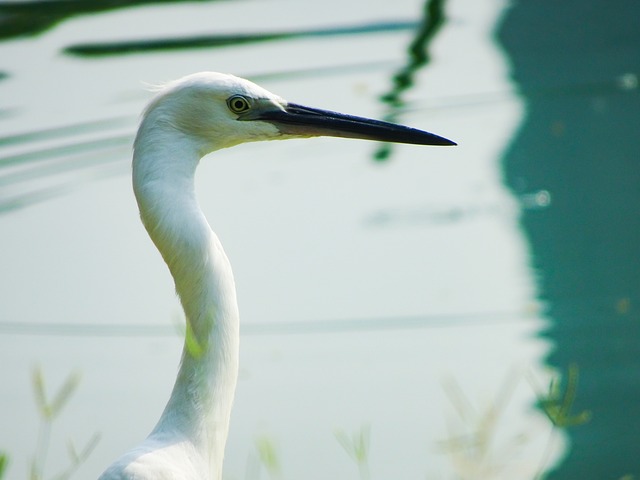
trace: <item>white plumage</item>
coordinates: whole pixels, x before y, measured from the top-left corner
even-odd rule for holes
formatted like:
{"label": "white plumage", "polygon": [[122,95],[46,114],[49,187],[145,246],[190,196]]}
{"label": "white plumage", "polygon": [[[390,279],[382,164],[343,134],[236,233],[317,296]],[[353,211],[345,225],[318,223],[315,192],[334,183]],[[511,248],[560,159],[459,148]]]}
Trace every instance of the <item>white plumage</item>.
{"label": "white plumage", "polygon": [[225,74],[206,72],[188,76],[164,87],[145,110],[135,141],[133,160],[133,186],[143,223],[170,270],[191,332],[199,348],[192,348],[185,342],[180,366],[171,396],[157,424],[146,440],[114,462],[101,476],[100,480],[220,480],[222,473],[222,464],[238,370],[239,342],[239,316],[232,268],[219,240],[208,224],[197,203],[194,188],[195,171],[201,158],[212,151],[251,141],[327,135],[433,145],[455,145],[450,141],[431,133],[396,125],[292,104],[246,80]]}

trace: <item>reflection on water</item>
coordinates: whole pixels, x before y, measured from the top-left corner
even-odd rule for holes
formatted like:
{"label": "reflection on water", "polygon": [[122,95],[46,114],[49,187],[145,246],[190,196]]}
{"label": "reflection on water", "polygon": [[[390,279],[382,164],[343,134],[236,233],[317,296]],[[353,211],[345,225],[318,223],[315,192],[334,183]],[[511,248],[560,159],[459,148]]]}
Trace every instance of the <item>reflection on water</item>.
{"label": "reflection on water", "polygon": [[567,430],[571,444],[567,455],[549,479],[603,479],[636,478],[640,473],[640,381],[640,214],[640,170],[637,163],[640,150],[640,95],[637,87],[640,4],[629,1],[615,9],[578,1],[550,2],[520,1],[506,15],[499,36],[513,63],[513,74],[527,102],[528,116],[505,158],[505,178],[514,192],[547,191],[552,202],[543,210],[525,210],[521,223],[532,245],[534,266],[538,271],[542,298],[547,304],[551,325],[544,334],[555,346],[548,358],[549,364],[563,372],[574,363],[579,370],[575,409],[592,411],[591,422]]}
{"label": "reflection on water", "polygon": [[129,150],[132,140],[131,135],[126,133],[105,133],[128,124],[127,119],[105,119],[96,121],[16,134],[0,138],[0,197],[0,214],[27,206],[63,193],[78,182],[77,176],[72,180],[64,179],[53,183],[51,179],[69,172],[76,174],[80,171],[87,171],[92,175],[101,176],[96,168],[120,162],[122,157],[121,153]]}
{"label": "reflection on water", "polygon": [[[435,37],[445,21],[445,0],[426,0],[423,9],[423,17],[407,50],[407,64],[393,76],[391,90],[380,97],[382,102],[388,105],[391,110],[385,116],[385,120],[392,122],[398,122],[399,111],[406,105],[401,95],[413,86],[413,78],[418,71],[426,66],[430,59],[429,51],[430,43]],[[394,145],[382,143],[374,154],[374,159],[381,161],[389,159]]]}
{"label": "reflection on water", "polygon": [[[134,116],[126,118],[112,118],[33,131],[14,133],[0,138],[0,213],[12,211],[50,198],[70,190],[88,177],[98,178],[122,172],[122,160],[127,157],[132,140]],[[414,21],[387,21],[344,26],[263,33],[219,35],[139,40],[141,41],[74,44],[64,47],[62,52],[73,56],[88,57],[144,53],[153,51],[180,50],[246,45],[271,41],[293,41],[308,38],[349,36],[410,31],[418,24]],[[154,1],[124,2],[120,1],[93,2],[59,1],[32,2],[21,4],[0,5],[1,39],[37,34],[75,15],[95,13],[129,6],[164,2]],[[349,66],[329,67],[315,69],[282,71],[254,76],[254,80],[334,74],[346,74],[349,70]],[[359,72],[369,68],[380,68],[384,63],[354,65]],[[10,116],[11,110],[2,110],[0,113]],[[419,53],[419,47],[413,51]]]}
{"label": "reflection on water", "polygon": [[[12,134],[0,138],[0,213],[12,211],[53,197],[69,190],[89,176],[98,178],[122,172],[122,159],[127,157],[132,140],[133,117],[113,118]],[[62,52],[77,56],[93,56],[118,55],[156,51],[235,46],[279,40],[288,41],[318,37],[352,36],[409,31],[416,27],[415,21],[397,21],[393,22],[377,22],[357,25],[264,33],[220,35],[142,40],[143,41],[78,44],[67,46]],[[0,18],[3,25],[4,38],[38,33],[74,15],[85,14],[151,2],[123,2],[119,1],[101,2],[48,1],[0,6]],[[337,73],[344,74],[349,68],[342,66],[334,69],[329,68],[288,72],[280,71],[270,75],[257,75],[256,79]],[[357,65],[358,70],[366,69],[367,65]],[[367,67],[379,68],[379,63]],[[74,176],[64,176],[65,172]]]}
{"label": "reflection on water", "polygon": [[140,5],[162,3],[176,3],[189,0],[103,0],[97,1],[75,0],[36,0],[27,2],[3,2],[0,6],[0,40],[29,35],[37,35],[74,16],[80,15],[95,14],[115,9]]}
{"label": "reflection on water", "polygon": [[304,39],[305,38],[361,35],[412,30],[416,27],[415,22],[384,22],[350,26],[280,32],[199,36],[179,38],[149,39],[151,40],[98,43],[72,45],[63,50],[68,54],[89,57],[172,50],[180,50],[198,48],[217,48],[277,41]]}
{"label": "reflection on water", "polygon": [[[351,319],[325,319],[301,322],[268,322],[257,324],[240,324],[241,335],[281,335],[374,332],[389,330],[395,331],[428,329],[441,327],[488,326],[507,324],[515,324],[522,321],[522,317],[516,319],[511,311],[495,311],[482,314],[456,315],[443,315],[400,317],[401,316]],[[0,334],[32,336],[105,338],[110,337],[121,338],[143,337],[147,338],[182,337],[184,333],[179,325],[155,324],[86,324],[38,323],[8,322],[0,322]],[[536,311],[530,313],[531,320],[535,319]]]}

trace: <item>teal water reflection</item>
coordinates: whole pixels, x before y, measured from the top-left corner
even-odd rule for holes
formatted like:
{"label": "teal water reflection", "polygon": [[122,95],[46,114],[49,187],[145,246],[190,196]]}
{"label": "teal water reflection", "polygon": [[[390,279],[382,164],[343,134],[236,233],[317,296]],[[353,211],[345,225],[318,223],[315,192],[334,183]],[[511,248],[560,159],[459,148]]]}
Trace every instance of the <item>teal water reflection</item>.
{"label": "teal water reflection", "polygon": [[[169,278],[139,225],[129,183],[130,144],[137,116],[148,96],[138,82],[161,81],[203,69],[234,71],[294,100],[306,94],[314,105],[375,116],[388,111],[390,118],[444,132],[468,144],[448,151],[398,148],[390,151],[398,160],[381,169],[369,160],[377,145],[315,142],[242,148],[217,155],[214,173],[203,165],[201,199],[233,258],[243,309],[243,370],[226,462],[231,473],[241,472],[253,438],[263,427],[279,439],[293,478],[347,478],[330,430],[372,422],[372,470],[382,478],[442,478],[442,472],[455,472],[456,465],[439,446],[444,438],[467,436],[467,429],[442,427],[451,402],[442,399],[441,376],[453,376],[475,405],[488,391],[500,393],[507,368],[537,369],[545,343],[531,337],[540,327],[524,245],[515,224],[517,199],[531,209],[545,208],[545,190],[527,191],[513,200],[500,185],[496,156],[520,117],[520,101],[504,81],[503,58],[487,36],[503,6],[491,3],[481,8],[485,16],[474,16],[475,0],[378,3],[337,1],[300,6],[295,2],[213,2],[201,10],[188,1],[178,5],[99,14],[115,7],[157,2],[41,2],[25,4],[8,32],[22,38],[4,43],[9,51],[25,56],[7,67],[6,92],[19,92],[0,142],[0,207],[3,232],[0,263],[10,275],[0,276],[5,297],[0,314],[0,359],[17,367],[1,373],[5,411],[12,411],[10,430],[26,432],[9,446],[17,464],[31,452],[28,408],[24,366],[35,359],[50,364],[54,375],[67,374],[69,365],[85,371],[86,386],[67,425],[76,429],[69,437],[83,439],[84,427],[104,432],[103,442],[84,468],[91,479],[128,445],[138,441],[158,415],[173,379],[179,347],[171,320],[176,311]],[[503,441],[528,432],[526,451],[515,460],[498,450],[494,462],[512,472],[541,472],[547,464],[538,465],[549,430],[542,414],[533,410],[534,395],[524,380],[509,401],[510,410],[496,435]],[[106,182],[87,182],[87,176],[69,175],[60,183],[47,183],[61,174],[87,172],[103,179],[106,165],[116,174]],[[484,60],[479,72],[468,73],[466,53]],[[221,30],[246,33],[193,37],[193,32]],[[138,25],[146,39],[122,43]],[[285,23],[271,12],[285,3],[288,9]],[[488,135],[474,136],[479,124],[494,127]],[[475,73],[490,72],[478,88]],[[447,30],[448,42],[432,41]],[[434,98],[440,109],[429,110]]]}
{"label": "teal water reflection", "polygon": [[640,147],[640,92],[637,79],[640,72],[640,5],[636,2],[539,2],[522,0],[516,3],[506,15],[498,35],[513,64],[513,76],[527,103],[527,117],[504,158],[505,180],[516,194],[542,190],[550,192],[550,208],[523,211],[522,226],[530,242],[542,296],[551,325],[543,334],[555,346],[547,358],[550,365],[565,372],[572,363],[580,369],[575,409],[592,411],[591,422],[567,429],[570,441],[567,456],[548,477],[555,479],[607,479],[634,478],[640,475],[640,311],[640,170],[638,166]]}

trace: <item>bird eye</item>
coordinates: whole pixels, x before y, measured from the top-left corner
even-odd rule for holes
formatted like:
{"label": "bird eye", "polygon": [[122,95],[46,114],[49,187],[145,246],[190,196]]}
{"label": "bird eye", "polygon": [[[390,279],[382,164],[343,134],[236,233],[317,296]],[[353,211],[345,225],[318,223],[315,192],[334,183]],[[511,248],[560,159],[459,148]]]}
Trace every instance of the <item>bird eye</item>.
{"label": "bird eye", "polygon": [[250,103],[248,99],[241,95],[235,95],[230,97],[227,101],[228,106],[231,111],[238,114],[246,112],[250,109]]}

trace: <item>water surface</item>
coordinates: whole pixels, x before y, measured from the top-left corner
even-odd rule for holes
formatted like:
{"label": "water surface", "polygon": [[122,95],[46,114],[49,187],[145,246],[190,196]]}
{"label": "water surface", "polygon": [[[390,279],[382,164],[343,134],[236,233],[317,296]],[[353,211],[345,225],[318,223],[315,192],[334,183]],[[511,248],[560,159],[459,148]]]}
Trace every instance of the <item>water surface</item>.
{"label": "water surface", "polygon": [[[518,190],[504,184],[500,157],[525,123],[526,99],[510,79],[509,62],[492,37],[506,5],[462,1],[407,1],[374,3],[366,2],[142,2],[128,9],[106,2],[88,12],[87,2],[32,4],[31,8],[48,8],[34,21],[8,32],[2,50],[0,169],[0,292],[0,345],[3,407],[0,447],[11,456],[10,478],[25,478],[27,461],[35,450],[37,423],[29,381],[31,365],[42,364],[50,392],[74,369],[82,372],[82,383],[55,425],[47,469],[52,474],[65,466],[65,439],[72,438],[80,445],[98,431],[102,440],[76,476],[94,479],[114,458],[146,436],[161,412],[172,385],[181,346],[177,327],[182,319],[169,276],[138,220],[129,180],[130,145],[139,113],[150,96],[141,82],[156,83],[201,70],[227,71],[251,79],[293,101],[416,125],[459,141],[457,149],[393,146],[329,139],[251,144],[215,154],[203,161],[198,178],[199,199],[234,264],[242,316],[241,372],[225,461],[225,478],[252,478],[256,438],[267,438],[276,449],[284,478],[354,478],[358,471],[333,434],[370,430],[369,469],[373,478],[530,478],[554,464],[565,451],[564,434],[549,437],[551,425],[539,409],[529,377],[547,382],[550,339],[538,335],[555,320],[538,302],[539,273],[530,254],[532,245],[519,220],[549,210],[538,184]],[[498,414],[485,452],[469,447],[495,410]],[[460,402],[470,405],[461,417]]]}

